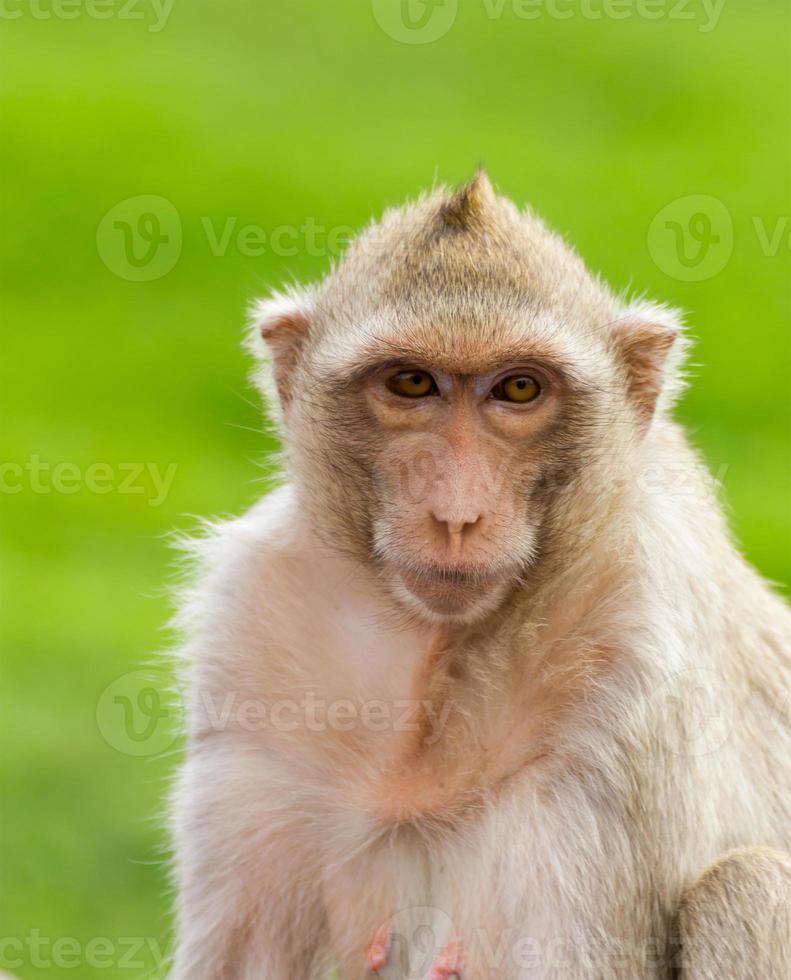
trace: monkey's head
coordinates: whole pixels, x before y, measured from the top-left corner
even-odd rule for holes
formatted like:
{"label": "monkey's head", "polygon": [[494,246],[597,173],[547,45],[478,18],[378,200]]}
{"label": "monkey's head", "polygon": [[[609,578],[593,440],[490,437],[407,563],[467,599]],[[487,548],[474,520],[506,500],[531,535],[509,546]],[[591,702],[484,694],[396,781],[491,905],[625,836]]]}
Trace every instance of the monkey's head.
{"label": "monkey's head", "polygon": [[579,257],[540,221],[494,193],[485,175],[479,174],[459,191],[440,189],[412,205],[388,213],[356,238],[335,270],[318,287],[276,295],[256,306],[255,334],[268,352],[258,381],[273,398],[282,428],[286,465],[302,506],[322,539],[375,569],[398,600],[427,616],[470,620],[495,607],[514,586],[526,587],[541,566],[584,544],[581,528],[594,529],[629,471],[630,462],[677,389],[677,322],[666,309],[647,305],[628,307],[587,271]]}

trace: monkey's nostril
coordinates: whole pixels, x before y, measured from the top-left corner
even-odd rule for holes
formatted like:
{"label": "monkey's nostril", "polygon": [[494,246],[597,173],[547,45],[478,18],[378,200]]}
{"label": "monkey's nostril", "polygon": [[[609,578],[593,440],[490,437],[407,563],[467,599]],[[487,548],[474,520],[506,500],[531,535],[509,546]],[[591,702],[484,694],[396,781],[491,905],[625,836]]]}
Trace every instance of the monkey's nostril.
{"label": "monkey's nostril", "polygon": [[465,534],[480,524],[483,519],[483,515],[479,515],[475,518],[458,520],[451,520],[440,518],[432,513],[432,518],[438,526],[454,540],[458,540]]}

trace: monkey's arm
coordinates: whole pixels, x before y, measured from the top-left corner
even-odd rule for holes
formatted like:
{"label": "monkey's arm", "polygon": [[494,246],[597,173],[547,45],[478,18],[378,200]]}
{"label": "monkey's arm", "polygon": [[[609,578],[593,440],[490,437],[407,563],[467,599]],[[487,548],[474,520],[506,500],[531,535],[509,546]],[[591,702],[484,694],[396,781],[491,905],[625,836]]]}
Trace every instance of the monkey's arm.
{"label": "monkey's arm", "polygon": [[732,852],[710,868],[683,895],[679,916],[679,935],[682,958],[680,976],[687,980],[786,980],[791,976],[791,857],[765,848],[752,848]]}
{"label": "monkey's arm", "polygon": [[170,980],[251,980],[260,976],[272,980],[306,980],[326,976],[318,962],[324,925],[314,861],[307,842],[305,810],[294,806],[295,792],[275,761],[257,745],[232,733],[216,733],[192,744],[177,787],[172,812],[176,849],[176,867],[179,889],[177,945]]}

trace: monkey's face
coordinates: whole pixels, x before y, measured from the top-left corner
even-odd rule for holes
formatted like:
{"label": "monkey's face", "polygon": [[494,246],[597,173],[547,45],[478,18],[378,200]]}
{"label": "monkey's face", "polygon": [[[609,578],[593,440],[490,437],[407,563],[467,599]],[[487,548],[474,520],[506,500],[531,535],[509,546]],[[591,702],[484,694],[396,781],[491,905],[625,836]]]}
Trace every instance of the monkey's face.
{"label": "monkey's face", "polygon": [[424,315],[409,323],[373,323],[339,348],[334,334],[321,336],[300,362],[290,406],[288,442],[294,478],[323,538],[371,566],[399,602],[423,617],[472,621],[495,609],[516,586],[536,586],[543,564],[573,552],[580,527],[590,523],[590,508],[604,504],[615,469],[607,465],[639,428],[637,416],[627,409],[627,381],[604,344],[586,340],[582,343],[541,320],[498,322],[460,310],[427,326]]}
{"label": "monkey's face", "polygon": [[665,358],[675,342],[679,326],[664,309],[643,303],[627,308],[587,271],[579,258],[533,216],[521,214],[480,176],[453,194],[443,189],[400,212],[390,213],[356,240],[327,280],[313,290],[276,295],[256,310],[256,335],[265,339],[273,369],[262,377],[263,388],[276,396],[283,414],[286,457],[300,503],[323,540],[370,565],[402,601],[425,615],[470,620],[492,609],[517,582],[537,579],[542,563],[572,558],[584,535],[595,533],[596,515],[626,472],[624,459],[650,426],[667,373]]}
{"label": "monkey's face", "polygon": [[455,336],[449,323],[424,328],[371,329],[338,356],[334,338],[319,342],[301,362],[291,403],[288,440],[295,479],[317,527],[331,543],[371,566],[405,606],[427,617],[471,621],[494,609],[515,586],[536,584],[543,563],[571,559],[583,534],[596,525],[596,513],[623,482],[625,461],[648,423],[617,350],[594,338],[581,340],[537,322],[486,328],[457,316]]}
{"label": "monkey's face", "polygon": [[436,617],[469,618],[492,607],[535,559],[543,506],[538,492],[561,409],[564,384],[561,375],[549,365],[535,360],[509,360],[482,370],[454,371],[416,360],[386,363],[370,370],[361,383],[372,426],[374,451],[371,455],[371,548],[393,591],[410,606]]}

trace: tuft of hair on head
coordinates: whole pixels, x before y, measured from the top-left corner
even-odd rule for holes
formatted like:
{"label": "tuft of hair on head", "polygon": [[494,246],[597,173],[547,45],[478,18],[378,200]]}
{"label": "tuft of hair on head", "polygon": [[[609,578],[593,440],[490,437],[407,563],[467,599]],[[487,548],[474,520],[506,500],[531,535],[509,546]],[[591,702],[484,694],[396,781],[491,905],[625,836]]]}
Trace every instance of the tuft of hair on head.
{"label": "tuft of hair on head", "polygon": [[480,223],[488,207],[493,203],[495,194],[486,172],[480,167],[471,180],[455,190],[440,208],[440,220],[446,228],[460,231],[470,230]]}

